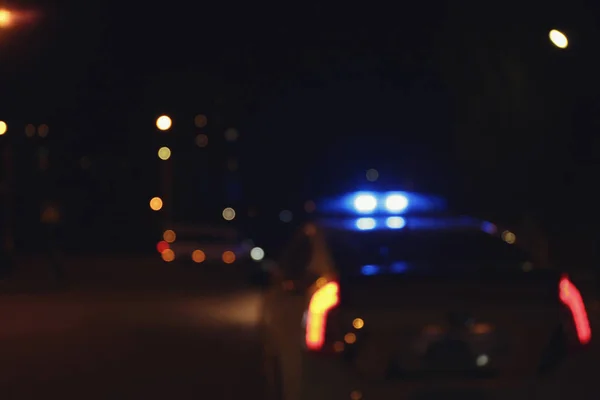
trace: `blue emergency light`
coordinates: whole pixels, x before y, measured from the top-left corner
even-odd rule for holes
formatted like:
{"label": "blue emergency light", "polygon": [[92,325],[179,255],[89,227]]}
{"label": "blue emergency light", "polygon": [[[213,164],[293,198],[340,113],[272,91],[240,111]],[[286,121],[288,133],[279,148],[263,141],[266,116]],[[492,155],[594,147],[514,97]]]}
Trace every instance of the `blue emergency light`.
{"label": "blue emergency light", "polygon": [[[321,203],[319,209],[329,214],[339,214],[363,216],[397,216],[407,214],[417,214],[441,211],[445,209],[445,204],[443,200],[431,196],[414,193],[398,191],[384,192],[362,191],[358,191],[330,200]],[[391,219],[387,225],[391,228],[399,228],[403,224],[400,219]]]}

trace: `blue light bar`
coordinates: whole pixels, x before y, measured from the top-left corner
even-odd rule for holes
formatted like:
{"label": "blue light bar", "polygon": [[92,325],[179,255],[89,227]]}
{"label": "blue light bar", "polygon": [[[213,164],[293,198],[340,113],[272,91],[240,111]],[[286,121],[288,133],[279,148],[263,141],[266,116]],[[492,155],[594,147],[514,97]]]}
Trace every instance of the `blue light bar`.
{"label": "blue light bar", "polygon": [[404,214],[442,211],[446,208],[443,200],[435,197],[406,192],[395,191],[387,192],[358,191],[339,198],[321,202],[319,209],[326,213],[337,213],[361,215],[387,215],[391,216]]}

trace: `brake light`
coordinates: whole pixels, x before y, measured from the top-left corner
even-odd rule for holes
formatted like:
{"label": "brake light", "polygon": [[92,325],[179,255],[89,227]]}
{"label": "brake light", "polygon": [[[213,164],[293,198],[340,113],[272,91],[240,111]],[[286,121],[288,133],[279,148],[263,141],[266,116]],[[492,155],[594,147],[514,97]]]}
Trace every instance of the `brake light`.
{"label": "brake light", "polygon": [[560,281],[559,286],[559,295],[560,299],[569,309],[573,317],[574,322],[579,341],[582,344],[586,344],[590,342],[591,338],[591,330],[587,313],[580,293],[576,286],[569,280],[567,276],[563,276]]}
{"label": "brake light", "polygon": [[339,286],[337,282],[328,282],[316,291],[311,298],[309,303],[306,321],[306,335],[305,340],[307,348],[314,350],[319,350],[323,347],[325,339],[327,316],[329,311],[339,304]]}

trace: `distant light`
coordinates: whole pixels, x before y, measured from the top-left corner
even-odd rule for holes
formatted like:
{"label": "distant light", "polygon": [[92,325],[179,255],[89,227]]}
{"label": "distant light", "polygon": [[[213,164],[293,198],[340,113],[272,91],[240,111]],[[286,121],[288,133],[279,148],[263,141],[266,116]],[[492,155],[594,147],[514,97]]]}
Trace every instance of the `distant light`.
{"label": "distant light", "polygon": [[280,212],[279,217],[279,218],[282,222],[287,223],[291,222],[293,218],[293,215],[291,211],[288,210],[284,210]]}
{"label": "distant light", "polygon": [[379,272],[379,267],[378,267],[374,265],[366,265],[361,268],[361,273],[364,275],[372,275],[377,274],[378,270]]}
{"label": "distant light", "polygon": [[0,121],[0,136],[5,134],[7,131],[7,126],[6,122],[2,121]]}
{"label": "distant light", "polygon": [[375,228],[376,227],[376,223],[375,219],[371,218],[359,218],[356,222],[356,227],[361,230],[371,230]]}
{"label": "distant light", "polygon": [[482,367],[488,364],[489,360],[489,358],[487,355],[483,354],[481,355],[479,355],[476,360],[476,364],[478,367]]}
{"label": "distant light", "polygon": [[509,231],[504,231],[502,235],[502,239],[506,242],[510,244],[514,244],[516,240],[516,235],[513,233]]}
{"label": "distant light", "polygon": [[12,12],[8,10],[4,9],[0,9],[0,28],[4,28],[9,26],[12,24],[13,20]]}
{"label": "distant light", "polygon": [[162,259],[166,262],[170,262],[174,261],[175,257],[175,253],[171,249],[167,249],[161,253]]}
{"label": "distant light", "polygon": [[390,268],[393,273],[403,273],[407,271],[408,269],[408,264],[405,262],[394,262],[396,263],[392,263],[391,268]]}
{"label": "distant light", "polygon": [[204,252],[201,250],[194,250],[192,253],[192,260],[197,263],[201,263],[205,261],[206,257]]}
{"label": "distant light", "polygon": [[492,235],[496,233],[497,231],[497,227],[493,223],[485,221],[485,222],[482,223],[482,230],[487,233]]}
{"label": "distant light", "polygon": [[395,194],[387,197],[385,202],[385,206],[388,211],[395,212],[400,212],[406,209],[408,205],[408,199],[403,195],[399,194]]}
{"label": "distant light", "polygon": [[366,194],[362,194],[364,195],[359,195],[355,198],[354,202],[354,206],[357,211],[362,212],[370,212],[374,211],[377,206],[377,199],[372,195]]}
{"label": "distant light", "polygon": [[48,133],[49,133],[49,129],[48,125],[44,124],[43,124],[38,127],[38,133],[39,137],[43,138],[47,137]]}
{"label": "distant light", "polygon": [[225,251],[222,256],[222,259],[224,263],[228,264],[232,264],[235,260],[236,259],[235,254],[231,251]]}
{"label": "distant light", "polygon": [[161,198],[159,197],[155,197],[150,200],[150,208],[155,211],[157,211],[161,210],[163,206],[163,202]]}
{"label": "distant light", "polygon": [[360,318],[357,318],[353,320],[353,327],[356,329],[362,329],[364,326],[364,320]]}
{"label": "distant light", "polygon": [[373,182],[377,181],[378,177],[379,179],[379,174],[377,170],[375,169],[369,169],[366,173],[366,177],[368,181]]}
{"label": "distant light", "polygon": [[260,261],[264,259],[265,253],[263,249],[259,247],[255,247],[250,251],[250,255],[252,259],[256,261]]}
{"label": "distant light", "polygon": [[167,243],[171,243],[175,242],[176,238],[176,233],[172,230],[168,229],[170,230],[166,230],[163,234],[163,238]]}
{"label": "distant light", "polygon": [[237,130],[233,128],[230,128],[226,130],[224,134],[226,141],[230,142],[234,142],[238,140],[239,134]]}
{"label": "distant light", "polygon": [[25,133],[27,137],[32,137],[35,135],[36,129],[34,125],[32,124],[28,124],[25,128]]}
{"label": "distant light", "polygon": [[557,47],[561,49],[566,49],[568,46],[568,39],[565,34],[555,29],[554,29],[549,32],[549,38],[552,43]]}
{"label": "distant light", "polygon": [[162,160],[168,160],[171,156],[171,152],[170,148],[166,147],[161,147],[158,151],[158,157]]}
{"label": "distant light", "polygon": [[197,134],[195,141],[197,146],[203,148],[207,146],[208,142],[208,136],[205,134],[199,134],[198,136]]}
{"label": "distant light", "polygon": [[172,121],[170,117],[166,115],[161,115],[163,116],[158,117],[156,121],[156,126],[159,130],[164,131],[166,131],[170,129],[172,125]]}
{"label": "distant light", "polygon": [[393,217],[388,217],[386,220],[386,226],[391,229],[399,229],[403,228],[406,224],[406,222],[404,218],[397,216]]}
{"label": "distant light", "polygon": [[206,126],[207,124],[207,118],[205,115],[201,114],[200,114],[196,116],[194,120],[194,123],[197,128],[202,128]]}
{"label": "distant light", "polygon": [[228,207],[223,210],[222,215],[225,220],[230,221],[234,219],[236,215],[234,208]]}
{"label": "distant light", "polygon": [[314,201],[310,200],[308,201],[306,201],[304,205],[304,208],[307,213],[313,213],[316,209],[316,205]]}
{"label": "distant light", "polygon": [[166,250],[170,248],[169,244],[165,241],[164,240],[159,242],[158,243],[156,247],[159,253],[163,253]]}

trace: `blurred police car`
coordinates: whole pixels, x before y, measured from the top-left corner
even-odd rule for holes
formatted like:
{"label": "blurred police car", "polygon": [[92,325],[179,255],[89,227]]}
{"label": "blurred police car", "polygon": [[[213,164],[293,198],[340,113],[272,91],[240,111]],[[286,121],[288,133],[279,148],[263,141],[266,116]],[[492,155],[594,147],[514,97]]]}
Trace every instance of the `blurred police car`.
{"label": "blurred police car", "polygon": [[442,391],[444,398],[472,390],[497,396],[492,398],[530,398],[536,382],[551,374],[558,374],[565,360],[590,342],[591,332],[584,303],[578,290],[566,275],[533,265],[525,252],[515,245],[515,235],[509,232],[500,233],[493,224],[466,217],[456,217],[440,214],[444,203],[429,197],[406,193],[357,193],[329,205],[330,215],[302,227],[288,244],[271,275],[271,284],[265,292],[262,321],[266,369],[271,397],[281,399],[399,399],[434,391]]}
{"label": "blurred police car", "polygon": [[259,261],[265,256],[263,250],[255,246],[252,240],[246,238],[235,228],[219,226],[197,225],[178,225],[171,229],[165,230],[161,241],[157,244],[157,248],[164,261],[188,261],[198,263],[220,263],[231,264],[245,262],[252,259]]}

